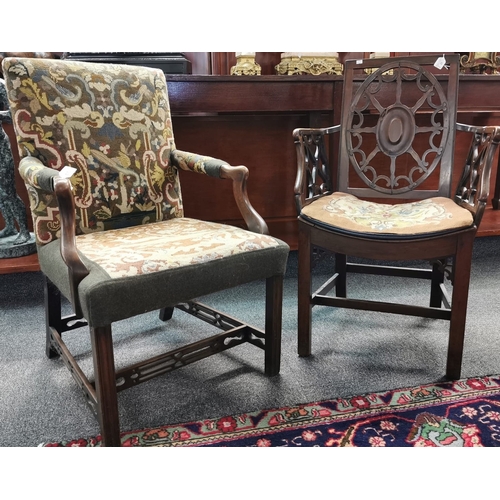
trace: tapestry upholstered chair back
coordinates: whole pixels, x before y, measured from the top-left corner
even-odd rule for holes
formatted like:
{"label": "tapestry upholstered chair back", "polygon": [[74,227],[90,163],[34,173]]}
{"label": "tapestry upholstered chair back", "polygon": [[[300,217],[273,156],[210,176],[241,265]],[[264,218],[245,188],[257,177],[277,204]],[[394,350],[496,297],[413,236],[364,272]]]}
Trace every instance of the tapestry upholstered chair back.
{"label": "tapestry upholstered chair back", "polygon": [[[102,445],[113,446],[121,444],[117,392],[247,342],[264,351],[265,374],[276,375],[280,369],[283,278],[289,250],[287,244],[269,235],[266,223],[251,205],[246,189],[249,172],[244,165],[232,166],[222,160],[176,150],[165,75],[160,69],[51,59],[5,58],[2,65],[20,156],[19,171],[29,194],[40,267],[45,277],[46,331],[46,355],[51,358],[62,357],[84,393],[100,424]],[[187,313],[222,331],[139,362],[130,360],[128,367],[115,370],[111,324],[138,315],[159,310],[159,321],[170,321],[175,309]],[[197,174],[201,184],[209,176],[232,181],[234,200],[248,229],[211,221],[208,206],[205,221],[185,217],[178,174],[180,169]],[[197,301],[200,297],[257,280],[265,281],[265,309],[261,325],[249,325]],[[89,326],[94,374],[84,373],[62,337],[63,332],[76,333]],[[62,317],[63,297],[71,303],[74,314]]]}
{"label": "tapestry upholstered chair back", "polygon": [[[33,156],[54,170],[54,177],[65,166],[76,167],[76,172],[71,178],[76,208],[77,234],[162,220],[183,216],[183,207],[177,167],[203,170],[210,167],[210,162],[194,155],[183,156],[176,152],[165,79],[161,70],[137,67],[131,72],[129,67],[121,65],[98,65],[99,70],[92,64],[73,61],[58,61],[43,59],[11,60],[6,69],[10,76],[9,93],[21,157]],[[58,237],[60,231],[57,202],[52,193],[30,191],[31,207],[37,241],[41,246]],[[31,163],[25,170],[25,175],[33,179],[35,186],[41,169],[39,163]]]}

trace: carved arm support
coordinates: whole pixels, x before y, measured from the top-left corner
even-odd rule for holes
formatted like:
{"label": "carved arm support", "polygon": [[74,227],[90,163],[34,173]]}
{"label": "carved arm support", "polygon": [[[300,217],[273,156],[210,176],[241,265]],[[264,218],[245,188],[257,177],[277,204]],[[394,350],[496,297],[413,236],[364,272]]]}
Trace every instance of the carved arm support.
{"label": "carved arm support", "polygon": [[[26,157],[21,160],[19,167],[20,174],[28,188],[28,194],[33,189],[40,199],[42,193],[54,193],[58,204],[61,227],[60,246],[61,255],[68,268],[71,299],[75,313],[78,317],[82,316],[78,295],[78,284],[90,273],[77,253],[75,230],[76,225],[75,216],[75,208],[70,179],[60,177],[58,171],[44,166],[39,160],[33,157]],[[32,211],[36,216],[36,207],[32,206]],[[38,238],[36,243],[41,244]]]}
{"label": "carved arm support", "polygon": [[297,154],[297,170],[294,190],[297,213],[299,214],[304,206],[312,201],[317,197],[332,191],[333,187],[327,149],[326,145],[325,136],[335,133],[340,131],[340,125],[324,128],[302,128],[293,130],[293,136]]}
{"label": "carved arm support", "polygon": [[229,179],[233,181],[233,194],[239,210],[249,230],[256,233],[263,234],[269,234],[267,225],[264,220],[252,206],[248,197],[247,190],[247,182],[249,174],[248,168],[244,166],[232,166],[221,160],[206,156],[202,156],[178,150],[174,150],[171,155],[173,165],[183,170],[187,170],[208,175],[212,177],[224,179]]}
{"label": "carved arm support", "polygon": [[500,127],[492,126],[474,126],[458,123],[455,130],[471,133],[472,137],[471,143],[466,161],[462,172],[462,176],[458,184],[455,196],[456,203],[467,209],[472,213],[476,227],[478,227],[482,218],[489,194],[491,170],[494,157],[500,142]]}

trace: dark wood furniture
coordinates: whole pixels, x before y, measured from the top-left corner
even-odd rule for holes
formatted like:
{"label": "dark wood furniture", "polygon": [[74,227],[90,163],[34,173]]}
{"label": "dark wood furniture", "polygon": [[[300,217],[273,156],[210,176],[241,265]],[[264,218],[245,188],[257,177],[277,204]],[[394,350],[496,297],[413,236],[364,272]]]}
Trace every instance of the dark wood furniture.
{"label": "dark wood furniture", "polygon": [[[460,379],[473,243],[485,208],[491,165],[500,141],[500,128],[457,124],[459,57],[449,55],[449,78],[438,78],[431,73],[435,57],[392,58],[351,62],[346,63],[342,113],[339,125],[325,128],[307,128],[294,130],[298,161],[295,194],[299,222],[298,301],[298,352],[300,356],[310,356],[313,307],[317,305],[390,313],[447,320],[449,324],[449,339],[446,375],[448,379]],[[428,280],[430,284],[429,306],[416,305],[402,300],[388,301],[381,286],[379,296],[362,299],[348,295],[347,278],[350,273],[392,276]],[[324,253],[336,255],[332,276],[316,290],[312,290],[314,262]],[[469,148],[465,161],[453,160],[458,131],[468,136]],[[330,155],[327,142],[332,135],[338,136],[338,157]],[[359,68],[370,70],[364,79],[356,78],[355,71]],[[332,182],[331,163],[337,165],[337,181]],[[452,181],[452,175],[461,164],[460,176]],[[415,266],[414,261],[426,261],[427,267]],[[453,292],[444,286],[448,279]]]}
{"label": "dark wood furniture", "polygon": [[[229,154],[229,160],[241,162],[241,157],[251,172],[248,189],[251,201],[266,220],[272,234],[285,240],[293,250],[297,248],[297,225],[293,194],[296,161],[292,133],[295,128],[313,126],[329,126],[339,123],[343,78],[339,76],[278,76],[266,75],[253,77],[184,75],[168,75],[167,79],[175,130],[175,138],[178,149],[192,142],[200,152],[219,157],[223,152]],[[474,124],[500,124],[500,75],[459,75],[458,121]],[[183,193],[189,206],[188,215],[204,217],[207,205],[214,209],[215,219],[241,224],[242,220],[235,207],[229,187],[224,188],[216,200],[208,194],[214,187],[207,189],[196,180],[187,178],[183,181]],[[500,184],[496,184],[496,165],[492,177],[489,202],[477,236],[500,235],[500,210],[494,210],[500,197]],[[36,260],[27,267],[17,259],[0,260],[0,273],[36,270]],[[457,137],[456,163],[460,169],[467,154],[468,138],[464,143]],[[27,197],[23,183],[18,179],[18,191],[27,204]],[[13,145],[15,140],[11,127],[6,127]],[[17,149],[14,145],[14,158],[18,162]],[[455,186],[459,176],[454,172]]]}

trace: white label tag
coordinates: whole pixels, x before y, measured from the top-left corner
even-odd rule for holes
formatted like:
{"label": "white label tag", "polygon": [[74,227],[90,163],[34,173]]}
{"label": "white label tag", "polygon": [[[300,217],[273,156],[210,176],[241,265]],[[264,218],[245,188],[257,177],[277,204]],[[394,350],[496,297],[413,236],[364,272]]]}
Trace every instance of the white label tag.
{"label": "white label tag", "polygon": [[439,57],[434,64],[435,67],[439,69],[442,69],[446,64],[446,60],[444,56],[440,57]]}
{"label": "white label tag", "polygon": [[59,176],[65,178],[71,178],[73,175],[77,170],[76,168],[68,166],[64,166],[59,172]]}
{"label": "white label tag", "polygon": [[356,64],[362,64],[363,62],[363,60],[356,60]]}

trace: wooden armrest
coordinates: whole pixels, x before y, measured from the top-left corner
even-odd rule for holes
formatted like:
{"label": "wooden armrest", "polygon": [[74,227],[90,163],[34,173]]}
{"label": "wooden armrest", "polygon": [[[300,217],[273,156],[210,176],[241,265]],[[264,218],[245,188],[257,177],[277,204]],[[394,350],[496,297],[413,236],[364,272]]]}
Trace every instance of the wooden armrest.
{"label": "wooden armrest", "polygon": [[478,227],[482,218],[489,194],[491,170],[494,157],[500,142],[500,127],[494,126],[476,126],[457,123],[456,130],[471,133],[472,137],[471,143],[465,164],[462,172],[462,176],[458,184],[455,196],[456,203],[467,209],[472,213],[476,227]]}
{"label": "wooden armrest", "polygon": [[82,312],[78,294],[78,284],[90,273],[78,254],[76,244],[75,230],[76,226],[75,215],[75,205],[70,181],[66,178],[58,177],[54,177],[54,192],[56,196],[59,208],[61,224],[61,236],[60,240],[61,256],[68,267],[70,288],[71,292],[71,299],[75,313],[77,317],[82,317]]}
{"label": "wooden armrest", "polygon": [[38,158],[29,156],[21,159],[19,166],[19,172],[25,183],[40,194],[48,192],[55,194],[58,206],[61,226],[60,247],[61,256],[68,268],[69,280],[71,295],[71,300],[76,316],[81,317],[82,313],[78,295],[78,286],[82,279],[90,273],[81,260],[76,248],[76,222],[75,207],[70,179],[60,177],[58,171],[45,166]]}
{"label": "wooden armrest", "polygon": [[318,134],[322,135],[326,135],[339,132],[341,127],[340,125],[333,126],[322,128],[297,128],[293,130],[293,135],[294,139],[298,139],[303,136]]}
{"label": "wooden armrest", "polygon": [[179,150],[173,150],[171,156],[172,164],[178,168],[208,175],[215,178],[230,179],[233,181],[233,194],[239,210],[249,230],[256,233],[263,234],[268,234],[268,229],[267,225],[263,219],[252,206],[249,200],[246,187],[249,174],[247,167],[243,166],[232,166],[222,160],[208,156],[204,156]]}
{"label": "wooden armrest", "polygon": [[233,194],[239,210],[249,230],[256,233],[263,234],[269,234],[268,227],[264,220],[257,212],[250,203],[247,192],[247,181],[249,174],[248,168],[244,166],[236,166],[222,165],[220,171],[220,178],[225,179],[231,179],[233,182]]}

